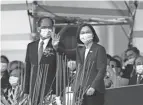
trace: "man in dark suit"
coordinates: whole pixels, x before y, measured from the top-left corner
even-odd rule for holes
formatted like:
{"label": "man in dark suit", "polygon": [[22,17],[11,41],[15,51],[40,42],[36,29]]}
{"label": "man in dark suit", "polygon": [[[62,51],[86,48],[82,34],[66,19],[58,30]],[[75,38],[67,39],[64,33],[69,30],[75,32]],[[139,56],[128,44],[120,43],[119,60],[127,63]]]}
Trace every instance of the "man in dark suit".
{"label": "man in dark suit", "polygon": [[133,71],[134,62],[135,58],[139,56],[140,55],[140,51],[135,47],[132,47],[128,49],[125,51],[125,57],[126,57],[125,61],[123,65],[123,73],[122,78],[130,79],[131,72]]}
{"label": "man in dark suit", "polygon": [[75,81],[75,83],[74,92],[78,95],[74,98],[77,99],[79,99],[78,98],[82,100],[82,104],[85,105],[103,105],[104,101],[104,91],[105,93],[104,77],[106,72],[107,60],[105,48],[98,44],[96,43],[100,41],[99,40],[97,35],[95,31],[91,25],[87,24],[83,24],[79,29],[77,35],[78,33],[78,39],[77,39],[79,44],[83,44],[83,46],[79,46],[77,49],[76,61],[77,63],[78,68],[77,71],[77,77]]}
{"label": "man in dark suit", "polygon": [[136,58],[135,61],[135,70],[132,72],[131,77],[129,81],[129,85],[142,84],[143,84],[143,57],[141,56],[140,56]]}
{"label": "man in dark suit", "polygon": [[[55,37],[54,28],[54,23],[52,19],[48,17],[44,17],[39,20],[38,25],[40,35],[40,39],[36,41],[29,43],[27,47],[26,60],[26,67],[25,86],[25,93],[29,94],[33,105],[37,105],[38,103],[44,101],[40,99],[48,94],[51,90],[54,95],[55,93],[56,87],[55,83],[56,65],[56,52],[54,48],[58,45],[59,39],[59,37]],[[37,97],[39,98],[34,98]]]}

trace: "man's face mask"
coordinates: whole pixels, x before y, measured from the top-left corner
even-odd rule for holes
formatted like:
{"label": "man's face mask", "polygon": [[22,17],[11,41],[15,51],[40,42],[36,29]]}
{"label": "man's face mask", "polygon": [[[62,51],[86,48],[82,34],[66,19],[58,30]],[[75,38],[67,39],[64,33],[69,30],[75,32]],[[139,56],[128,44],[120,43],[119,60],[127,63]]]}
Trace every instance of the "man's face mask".
{"label": "man's face mask", "polygon": [[7,68],[7,63],[0,63],[0,68],[1,72],[5,71]]}
{"label": "man's face mask", "polygon": [[143,65],[138,65],[137,64],[136,69],[137,74],[143,74]]}
{"label": "man's face mask", "polygon": [[41,37],[46,39],[47,38],[51,37],[52,31],[52,29],[50,28],[42,28],[41,27],[40,32]]}
{"label": "man's face mask", "polygon": [[130,62],[134,62],[135,58],[134,57],[128,60]]}
{"label": "man's face mask", "polygon": [[85,44],[86,44],[92,41],[93,40],[93,36],[92,33],[83,33],[85,34],[80,34],[80,40]]}
{"label": "man's face mask", "polygon": [[19,78],[14,76],[10,76],[9,78],[9,82],[13,87],[13,85],[17,85],[18,83]]}

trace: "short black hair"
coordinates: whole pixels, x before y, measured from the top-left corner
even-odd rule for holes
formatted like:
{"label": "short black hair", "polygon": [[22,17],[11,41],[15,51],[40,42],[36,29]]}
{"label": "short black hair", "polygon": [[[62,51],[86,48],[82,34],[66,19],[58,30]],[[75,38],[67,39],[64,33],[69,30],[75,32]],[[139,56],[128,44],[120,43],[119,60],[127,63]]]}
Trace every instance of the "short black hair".
{"label": "short black hair", "polygon": [[41,25],[41,22],[42,20],[47,18],[47,19],[51,20],[52,24],[53,27],[54,23],[54,22],[52,18],[48,17],[41,17],[38,21],[38,27],[42,26]]}
{"label": "short black hair", "polygon": [[105,55],[107,55],[107,59],[110,59],[111,61],[112,57],[112,56],[108,54]]}
{"label": "short black hair", "polygon": [[113,61],[116,62],[116,67],[121,68],[121,62],[114,58],[113,58],[109,61]]}
{"label": "short black hair", "polygon": [[132,47],[128,49],[124,52],[127,53],[128,51],[132,51],[138,55],[140,55],[140,52],[138,48],[136,47]]}
{"label": "short black hair", "polygon": [[8,65],[9,61],[8,59],[5,55],[1,55],[1,62],[3,58],[4,59]]}
{"label": "short black hair", "polygon": [[85,23],[81,24],[78,28],[77,33],[77,43],[82,44],[84,43],[81,41],[79,35],[80,37],[80,32],[83,27],[88,26],[91,30],[94,36],[93,37],[93,42],[94,42],[98,43],[99,41],[99,39],[92,25],[90,24]]}

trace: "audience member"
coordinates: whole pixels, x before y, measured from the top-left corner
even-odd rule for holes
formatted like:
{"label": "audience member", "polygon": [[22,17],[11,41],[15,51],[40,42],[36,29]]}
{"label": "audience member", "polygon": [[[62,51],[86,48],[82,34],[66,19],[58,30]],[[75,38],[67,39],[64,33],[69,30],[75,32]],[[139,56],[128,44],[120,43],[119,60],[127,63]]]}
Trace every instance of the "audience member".
{"label": "audience member", "polygon": [[132,73],[131,76],[129,83],[129,85],[142,84],[143,84],[143,56],[140,56],[135,59],[135,64],[134,68],[135,68]]}
{"label": "audience member", "polygon": [[1,83],[1,90],[5,93],[7,89],[10,85],[8,79],[9,81],[9,77],[8,72],[7,70],[9,61],[7,57],[3,55],[1,55],[1,59],[0,68],[1,71],[0,75]]}
{"label": "audience member", "polygon": [[113,58],[119,61],[121,64],[122,66],[122,58],[120,56],[116,55],[114,55]]}
{"label": "audience member", "polygon": [[7,69],[9,61],[7,57],[3,55],[1,55],[0,71],[2,73],[0,73],[1,87],[1,93],[0,91],[1,95],[0,93],[1,97],[1,102],[0,100],[1,103],[0,104],[6,103],[4,104],[7,105],[6,101],[8,92],[8,88],[10,87],[9,81],[9,77]]}
{"label": "audience member", "polygon": [[111,79],[113,83],[111,87],[114,88],[118,88],[119,87],[128,85],[129,80],[125,78],[123,78],[121,77],[122,73],[121,68],[122,70],[121,65],[121,64],[118,60],[114,59],[111,59],[110,64],[111,69],[112,67],[113,72],[111,73],[113,73],[111,77]]}
{"label": "audience member", "polygon": [[122,73],[121,68],[121,63],[117,60],[113,58],[110,60],[110,61],[109,65],[111,65],[107,67],[107,73],[105,79],[104,78],[106,88],[118,88],[119,87],[128,85],[129,80],[125,78],[123,78],[121,77]]}
{"label": "audience member", "polygon": [[22,76],[23,78],[22,74],[23,76],[24,67],[24,63],[20,61],[15,60],[15,61],[10,62],[9,71],[9,76],[10,74],[9,81],[11,86],[8,90],[8,99],[9,103],[13,105],[14,103],[18,102],[22,102],[24,96],[22,88],[23,81],[22,78],[23,80]]}
{"label": "audience member", "polygon": [[112,59],[111,55],[107,54],[107,61],[106,74],[104,80],[105,86],[106,88],[110,88],[113,83],[112,82],[111,78],[110,78],[112,74],[112,71],[110,67],[110,60]]}
{"label": "audience member", "polygon": [[111,59],[112,59],[111,55],[107,54],[106,53],[107,57],[107,67],[109,64]]}
{"label": "audience member", "polygon": [[134,61],[136,58],[137,57],[140,55],[140,51],[135,47],[133,47],[128,49],[127,49],[125,53],[126,55],[126,59],[123,61],[125,61],[123,65],[123,73],[122,77],[125,78],[130,79],[131,71],[132,73]]}

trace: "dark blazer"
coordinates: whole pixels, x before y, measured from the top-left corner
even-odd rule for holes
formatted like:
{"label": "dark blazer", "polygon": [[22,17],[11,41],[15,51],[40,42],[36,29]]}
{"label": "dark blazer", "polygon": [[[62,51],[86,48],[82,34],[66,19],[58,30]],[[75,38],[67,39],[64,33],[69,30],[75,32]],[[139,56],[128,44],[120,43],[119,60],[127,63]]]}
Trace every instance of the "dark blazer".
{"label": "dark blazer", "polygon": [[[101,93],[104,93],[105,90],[104,79],[106,71],[106,69],[107,61],[105,48],[98,44],[94,43],[93,43],[90,49],[86,58],[86,60],[84,60],[85,51],[85,47],[78,47],[77,50],[77,65],[80,65],[80,70],[78,74],[77,73],[78,77],[76,84],[77,82],[76,86],[77,85],[81,86],[85,88],[89,87],[89,86],[94,88],[97,91]],[[84,77],[82,80],[82,75],[84,75]]]}
{"label": "dark blazer", "polygon": [[[48,43],[46,48],[52,48],[53,50],[54,55],[48,56],[48,57],[45,55],[44,54],[42,55],[40,63],[38,65],[38,45],[40,40],[38,40],[28,44],[27,48],[26,59],[26,68],[25,85],[25,90],[24,88],[25,93],[29,94],[29,91],[31,95],[33,94],[35,82],[36,82],[38,67],[40,65],[49,64],[49,67],[47,77],[45,91],[45,95],[49,92],[50,88],[53,88],[52,89],[54,94],[55,92],[55,87],[56,89],[55,83],[55,79],[54,79],[56,72],[56,53],[52,45],[52,40],[50,39]],[[38,85],[41,85],[40,88],[42,87],[42,83],[40,81]],[[53,82],[53,83],[52,87],[51,86],[52,82]],[[45,74],[42,74],[42,78],[43,76]],[[41,88],[40,91],[42,90]]]}
{"label": "dark blazer", "polygon": [[9,79],[9,75],[7,70],[5,71],[4,72],[4,73],[1,79],[1,89],[5,89],[10,87]]}

